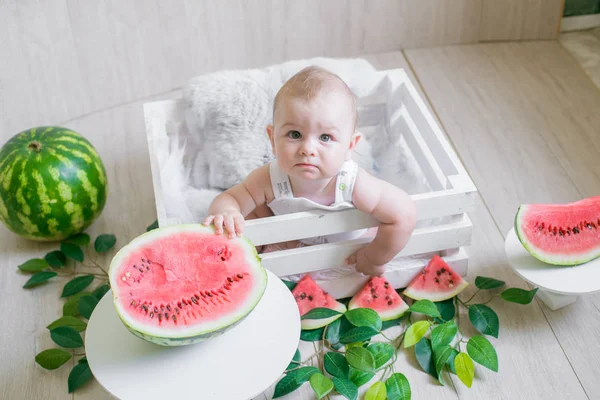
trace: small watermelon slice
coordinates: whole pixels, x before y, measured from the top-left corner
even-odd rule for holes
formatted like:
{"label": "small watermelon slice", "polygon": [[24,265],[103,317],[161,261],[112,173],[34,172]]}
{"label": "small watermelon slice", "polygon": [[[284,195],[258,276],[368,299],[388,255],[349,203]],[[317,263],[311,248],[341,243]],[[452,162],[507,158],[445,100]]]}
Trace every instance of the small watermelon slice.
{"label": "small watermelon slice", "polygon": [[348,307],[350,310],[358,308],[370,308],[378,313],[382,321],[386,321],[399,318],[409,307],[391,285],[384,277],[375,276],[370,279],[350,301]]}
{"label": "small watermelon slice", "polygon": [[515,231],[520,241],[532,256],[548,264],[567,266],[579,265],[600,257],[600,195],[575,202],[563,204],[524,204],[519,207],[515,217]]}
{"label": "small watermelon slice", "polygon": [[330,295],[326,292],[307,274],[299,281],[292,291],[297,303],[301,317],[314,308],[329,308],[342,313],[328,318],[318,319],[306,319],[301,321],[301,328],[304,330],[311,330],[323,327],[341,317],[343,313],[347,310],[345,305],[337,301]]}
{"label": "small watermelon slice", "polygon": [[457,295],[465,289],[468,283],[459,275],[438,255],[434,255],[422,272],[414,278],[403,292],[403,294],[415,300],[427,299],[436,302],[449,299]]}

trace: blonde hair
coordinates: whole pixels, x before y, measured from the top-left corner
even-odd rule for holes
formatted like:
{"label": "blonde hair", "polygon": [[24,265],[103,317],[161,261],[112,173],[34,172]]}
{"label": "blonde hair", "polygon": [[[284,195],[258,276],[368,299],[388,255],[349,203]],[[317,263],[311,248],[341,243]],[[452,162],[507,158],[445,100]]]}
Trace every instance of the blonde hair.
{"label": "blonde hair", "polygon": [[355,131],[358,118],[356,98],[346,83],[337,75],[323,68],[316,66],[310,66],[303,69],[287,80],[276,94],[273,105],[273,119],[275,118],[275,114],[278,103],[283,96],[297,97],[307,101],[314,99],[324,88],[332,89],[342,93],[350,99],[353,122],[353,128]]}

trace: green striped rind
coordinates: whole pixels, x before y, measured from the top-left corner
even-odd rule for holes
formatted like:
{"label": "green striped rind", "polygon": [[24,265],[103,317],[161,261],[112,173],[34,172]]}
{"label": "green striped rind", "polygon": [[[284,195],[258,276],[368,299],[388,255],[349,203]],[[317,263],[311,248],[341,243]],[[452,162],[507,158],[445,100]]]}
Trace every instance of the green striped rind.
{"label": "green striped rind", "polygon": [[213,235],[215,231],[212,225],[208,227],[200,224],[180,224],[152,230],[141,235],[119,250],[112,260],[109,269],[109,280],[112,292],[114,306],[120,319],[131,333],[142,339],[162,346],[179,346],[198,343],[220,335],[228,331],[244,320],[259,303],[266,289],[268,276],[254,245],[247,238],[241,237],[231,239],[232,243],[239,245],[247,252],[246,258],[251,273],[256,281],[257,288],[253,295],[244,305],[234,317],[221,319],[216,325],[209,328],[200,327],[184,335],[175,330],[156,328],[143,325],[129,317],[127,311],[121,307],[118,279],[122,264],[129,254],[161,237],[187,232],[196,232]]}
{"label": "green striped rind", "polygon": [[[107,196],[107,185],[106,172],[100,157],[90,142],[76,132],[60,127],[38,127],[20,133],[12,137],[0,150],[0,220],[12,231],[28,239],[54,241],[61,240],[86,229],[101,213],[105,205]],[[35,152],[27,147],[34,141],[40,142],[40,152]]]}

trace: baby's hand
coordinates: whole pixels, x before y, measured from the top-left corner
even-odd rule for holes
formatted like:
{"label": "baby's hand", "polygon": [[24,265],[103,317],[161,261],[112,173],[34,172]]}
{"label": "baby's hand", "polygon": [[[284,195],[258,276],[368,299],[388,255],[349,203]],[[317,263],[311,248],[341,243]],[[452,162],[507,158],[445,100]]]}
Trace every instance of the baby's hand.
{"label": "baby's hand", "polygon": [[207,216],[204,221],[202,225],[208,226],[212,221],[215,227],[216,234],[223,234],[223,226],[228,233],[228,236],[230,239],[237,235],[237,236],[241,236],[243,232],[244,224],[244,218],[242,214],[238,211],[234,210],[229,210],[231,211],[226,211],[212,215]]}
{"label": "baby's hand", "polygon": [[361,248],[356,252],[351,255],[346,259],[346,263],[349,265],[355,264],[356,271],[367,275],[376,276],[380,276],[384,274],[385,270],[385,264],[381,265],[375,264],[373,263],[367,258],[365,248]]}

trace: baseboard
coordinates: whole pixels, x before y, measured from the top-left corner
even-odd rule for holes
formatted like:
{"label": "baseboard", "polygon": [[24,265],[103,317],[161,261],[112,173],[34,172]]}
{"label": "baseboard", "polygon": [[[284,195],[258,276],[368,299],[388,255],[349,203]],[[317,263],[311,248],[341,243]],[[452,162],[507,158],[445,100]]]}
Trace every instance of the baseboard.
{"label": "baseboard", "polygon": [[565,32],[581,30],[593,28],[600,27],[600,13],[598,14],[593,14],[587,15],[566,17],[562,18],[560,31]]}

